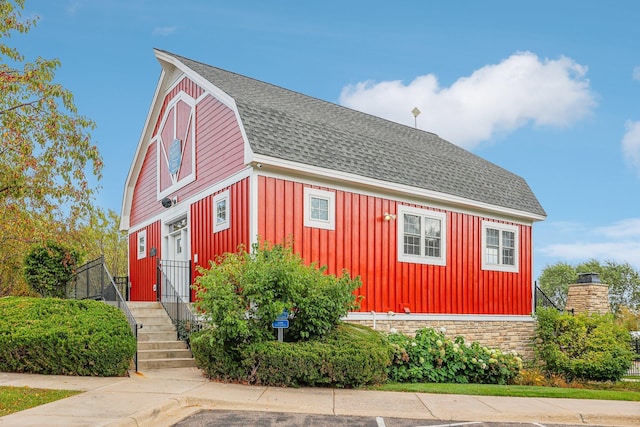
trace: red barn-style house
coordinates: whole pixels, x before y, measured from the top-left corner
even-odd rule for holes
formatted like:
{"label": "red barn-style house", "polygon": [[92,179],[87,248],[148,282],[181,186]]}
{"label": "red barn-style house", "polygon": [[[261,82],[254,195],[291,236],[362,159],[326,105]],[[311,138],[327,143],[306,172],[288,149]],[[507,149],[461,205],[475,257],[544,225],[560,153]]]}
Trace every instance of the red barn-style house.
{"label": "red barn-style house", "polygon": [[[343,269],[362,279],[363,286],[356,292],[364,297],[359,311],[350,313],[347,319],[380,328],[410,332],[424,326],[446,327],[448,332],[496,346],[520,349],[533,328],[532,225],[547,215],[525,181],[520,177],[432,134],[333,104],[157,49],[155,55],[163,69],[124,188],[121,227],[129,233],[130,300],[151,301],[158,300],[157,265],[176,261],[202,267],[225,252],[235,252],[240,244],[249,247],[259,239],[278,244],[292,238],[294,248],[306,261],[328,266],[328,273],[340,275]],[[195,298],[190,286],[195,274],[195,267],[174,281],[179,292],[186,301]]]}

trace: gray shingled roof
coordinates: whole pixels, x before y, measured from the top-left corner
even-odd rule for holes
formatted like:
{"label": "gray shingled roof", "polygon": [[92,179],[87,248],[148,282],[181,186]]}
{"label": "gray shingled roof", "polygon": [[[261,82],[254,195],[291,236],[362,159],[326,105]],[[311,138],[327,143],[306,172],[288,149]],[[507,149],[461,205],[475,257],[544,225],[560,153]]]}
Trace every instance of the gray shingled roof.
{"label": "gray shingled roof", "polygon": [[254,153],[386,181],[452,195],[476,201],[544,216],[546,213],[524,179],[433,134],[344,107],[169,53],[163,52],[174,57],[226,93],[235,100],[250,146]]}

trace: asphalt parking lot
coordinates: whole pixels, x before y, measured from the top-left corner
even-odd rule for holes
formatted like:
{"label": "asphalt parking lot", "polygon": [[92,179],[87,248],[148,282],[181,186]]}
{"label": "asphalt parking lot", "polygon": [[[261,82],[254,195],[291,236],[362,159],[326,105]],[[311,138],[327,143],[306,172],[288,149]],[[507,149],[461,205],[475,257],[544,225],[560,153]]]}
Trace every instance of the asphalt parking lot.
{"label": "asphalt parking lot", "polygon": [[[368,417],[356,416],[324,415],[293,413],[219,410],[204,410],[189,417],[174,425],[174,427],[211,427],[215,426],[236,427],[252,426],[257,427],[296,427],[300,426],[311,427],[339,426],[346,427],[459,427],[557,427],[557,425],[534,423],[519,423],[477,422],[472,421],[460,422],[444,422],[440,420],[429,420],[419,419],[369,416]],[[571,427],[566,424],[561,427]],[[581,427],[587,426],[582,423]]]}

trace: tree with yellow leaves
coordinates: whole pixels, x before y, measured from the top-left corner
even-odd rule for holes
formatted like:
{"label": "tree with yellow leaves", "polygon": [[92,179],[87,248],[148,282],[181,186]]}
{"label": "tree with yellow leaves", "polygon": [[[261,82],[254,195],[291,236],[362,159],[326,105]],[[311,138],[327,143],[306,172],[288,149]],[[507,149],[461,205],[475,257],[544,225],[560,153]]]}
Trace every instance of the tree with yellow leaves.
{"label": "tree with yellow leaves", "polygon": [[85,214],[90,207],[95,189],[90,186],[87,174],[93,174],[98,180],[101,176],[102,162],[97,146],[92,145],[89,131],[95,127],[93,122],[77,112],[72,93],[54,81],[56,68],[60,67],[60,60],[38,58],[30,63],[18,50],[7,45],[5,41],[13,36],[27,33],[37,24],[37,18],[23,19],[24,0],[0,0],[0,296],[16,283],[16,270],[21,265],[29,245],[52,238],[63,239],[70,218]]}

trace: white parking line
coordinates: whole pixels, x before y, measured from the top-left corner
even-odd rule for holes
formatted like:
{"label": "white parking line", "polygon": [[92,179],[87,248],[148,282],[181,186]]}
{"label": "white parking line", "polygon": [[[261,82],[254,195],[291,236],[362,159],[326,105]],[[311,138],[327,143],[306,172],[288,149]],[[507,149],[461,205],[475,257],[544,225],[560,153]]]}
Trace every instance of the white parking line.
{"label": "white parking line", "polygon": [[383,418],[381,417],[376,417],[376,420],[378,427],[386,427],[386,425]]}
{"label": "white parking line", "polygon": [[421,426],[414,426],[417,427],[447,427],[464,426],[478,424],[483,424],[483,422],[461,422],[459,423],[454,423],[437,425]]}

